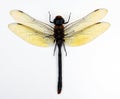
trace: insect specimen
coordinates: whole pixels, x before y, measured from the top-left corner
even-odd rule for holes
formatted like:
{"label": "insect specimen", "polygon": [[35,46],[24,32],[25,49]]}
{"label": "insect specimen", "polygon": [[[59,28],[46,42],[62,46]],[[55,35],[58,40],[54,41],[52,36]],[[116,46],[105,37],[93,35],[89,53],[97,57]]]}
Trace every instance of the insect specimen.
{"label": "insect specimen", "polygon": [[51,19],[51,15],[49,12],[49,21],[54,24],[54,27],[47,24],[43,22],[37,20],[25,13],[19,10],[13,10],[10,12],[11,16],[15,19],[16,23],[13,23],[8,25],[9,29],[24,40],[32,44],[37,46],[46,47],[54,44],[55,45],[54,52],[54,54],[57,47],[58,49],[58,78],[57,93],[60,94],[62,89],[62,53],[61,48],[63,47],[67,55],[67,53],[65,48],[65,44],[69,46],[79,46],[87,43],[91,41],[97,37],[109,28],[110,24],[107,22],[99,22],[99,20],[103,18],[107,13],[108,12],[107,9],[102,8],[94,11],[83,18],[69,24],[66,23],[68,23],[70,19],[70,14],[67,21],[65,21],[63,17],[59,15],[55,17],[55,18],[52,22]]}

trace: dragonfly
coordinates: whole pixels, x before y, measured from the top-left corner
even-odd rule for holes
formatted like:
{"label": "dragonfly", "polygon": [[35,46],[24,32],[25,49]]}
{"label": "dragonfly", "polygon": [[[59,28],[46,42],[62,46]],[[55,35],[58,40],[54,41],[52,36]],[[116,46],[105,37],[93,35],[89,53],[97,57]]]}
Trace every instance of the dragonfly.
{"label": "dragonfly", "polygon": [[70,18],[71,14],[70,14],[68,19],[66,22],[65,19],[61,16],[59,15],[54,18],[52,22],[51,19],[51,15],[49,12],[49,22],[53,24],[54,25],[50,25],[36,19],[27,14],[22,11],[18,10],[12,10],[10,11],[10,15],[13,17],[16,22],[8,25],[9,29],[13,32],[18,36],[30,44],[42,47],[50,47],[48,46],[54,45],[54,53],[55,53],[57,47],[58,51],[58,76],[57,89],[57,93],[60,94],[62,89],[62,50],[60,49],[64,48],[67,56],[67,54],[65,46],[66,45],[74,47],[75,46],[80,46],[85,44],[93,40],[104,32],[109,28],[110,24],[111,23],[106,22],[102,22],[100,21],[108,12],[108,10],[104,8],[100,8],[95,10],[84,17],[75,21],[71,23],[69,23]]}

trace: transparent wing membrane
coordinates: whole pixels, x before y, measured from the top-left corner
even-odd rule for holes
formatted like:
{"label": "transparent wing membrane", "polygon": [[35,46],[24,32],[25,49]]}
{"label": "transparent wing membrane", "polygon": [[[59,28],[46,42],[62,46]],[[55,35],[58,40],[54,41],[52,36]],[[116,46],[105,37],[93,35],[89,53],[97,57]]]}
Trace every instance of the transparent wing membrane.
{"label": "transparent wing membrane", "polygon": [[37,20],[33,18],[27,14],[19,10],[14,10],[10,11],[11,16],[15,19],[15,21],[29,27],[41,32],[48,34],[53,34],[54,32],[53,31],[53,27],[52,27],[47,24]]}
{"label": "transparent wing membrane", "polygon": [[14,24],[10,24],[8,25],[9,29],[13,32],[18,36],[29,43],[37,46],[41,46],[46,47],[50,45],[51,44],[53,44],[54,40],[51,36],[50,38],[48,34],[44,34],[41,32],[39,32],[27,26],[21,24],[13,23]]}
{"label": "transparent wing membrane", "polygon": [[92,25],[87,27],[82,30],[77,31],[76,33],[70,36],[65,38],[65,41],[67,45],[72,46],[79,46],[87,43],[91,41],[104,32],[109,28],[110,24],[106,22],[99,22],[97,23],[96,23]]}
{"label": "transparent wing membrane", "polygon": [[[105,31],[107,30],[110,25],[109,23],[105,22],[97,22],[100,20],[108,13],[107,9],[101,8],[103,9],[98,9],[92,12],[83,18],[76,21],[67,25],[64,30],[65,35],[64,40],[65,38],[65,43],[71,46],[78,46],[86,43],[93,40],[94,39]],[[10,24],[9,26],[10,30],[26,41],[34,45],[41,46],[47,46],[54,43],[55,38],[53,37],[54,31],[53,32],[53,27],[49,26],[49,25],[37,20],[33,18],[27,14],[19,10],[12,10],[10,13],[12,16],[19,24]]]}
{"label": "transparent wing membrane", "polygon": [[107,13],[108,12],[107,9],[98,9],[94,11],[83,18],[76,21],[67,25],[65,28],[65,34],[67,35],[71,35],[72,33],[76,33],[78,31],[82,30],[87,27],[91,25],[96,23],[104,17]]}

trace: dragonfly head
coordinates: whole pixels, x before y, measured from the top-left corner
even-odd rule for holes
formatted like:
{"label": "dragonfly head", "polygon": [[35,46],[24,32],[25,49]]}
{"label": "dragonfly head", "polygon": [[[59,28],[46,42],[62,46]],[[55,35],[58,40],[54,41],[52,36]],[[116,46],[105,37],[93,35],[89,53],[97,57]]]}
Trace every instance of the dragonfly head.
{"label": "dragonfly head", "polygon": [[55,25],[61,25],[65,23],[64,18],[63,20],[62,16],[56,16],[53,22]]}

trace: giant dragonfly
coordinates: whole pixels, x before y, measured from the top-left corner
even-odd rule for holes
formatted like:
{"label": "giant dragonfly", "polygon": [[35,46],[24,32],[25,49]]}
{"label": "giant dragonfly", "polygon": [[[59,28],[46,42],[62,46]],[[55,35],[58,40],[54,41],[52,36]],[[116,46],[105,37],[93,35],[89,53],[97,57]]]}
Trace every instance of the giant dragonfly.
{"label": "giant dragonfly", "polygon": [[101,8],[96,10],[95,10],[87,15],[81,19],[76,20],[76,21],[69,24],[66,23],[68,23],[70,19],[70,14],[67,21],[65,21],[63,17],[59,15],[55,17],[53,21],[51,21],[51,15],[49,12],[49,22],[54,24],[54,26],[49,25],[43,22],[37,20],[27,14],[22,11],[18,10],[14,10],[10,11],[11,16],[15,19],[16,23],[13,23],[8,25],[9,29],[13,32],[18,36],[29,43],[30,43],[37,46],[46,47],[50,46],[54,44],[55,48],[54,49],[54,54],[57,47],[58,49],[58,78],[57,93],[60,94],[62,89],[62,53],[61,48],[63,47],[67,55],[67,53],[65,47],[65,45],[72,46],[79,46],[87,43],[91,41],[97,37],[109,28],[110,24],[107,22],[102,22],[98,21],[101,20],[107,13],[108,12],[107,9]]}

